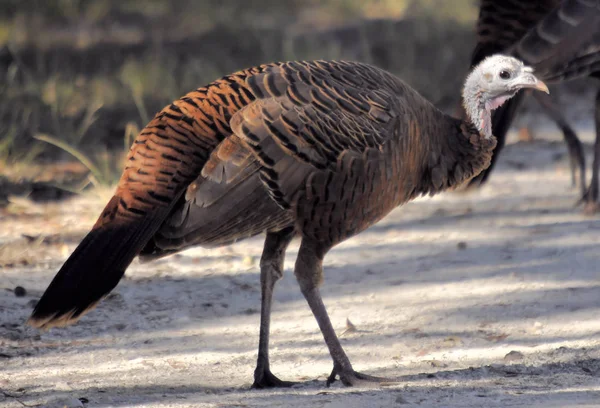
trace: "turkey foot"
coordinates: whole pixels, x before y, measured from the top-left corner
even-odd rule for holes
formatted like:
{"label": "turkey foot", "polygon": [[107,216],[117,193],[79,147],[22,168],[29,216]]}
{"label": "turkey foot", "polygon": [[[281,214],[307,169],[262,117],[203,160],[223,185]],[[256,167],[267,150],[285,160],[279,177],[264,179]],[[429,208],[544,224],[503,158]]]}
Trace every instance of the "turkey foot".
{"label": "turkey foot", "polygon": [[590,216],[600,213],[600,204],[594,196],[598,193],[594,193],[590,187],[576,203],[576,207],[583,205],[583,214]]}
{"label": "turkey foot", "polygon": [[285,381],[281,380],[273,374],[271,372],[268,368],[264,369],[256,368],[254,376],[254,382],[251,387],[253,389],[262,389],[269,388],[282,387],[280,388],[290,387],[296,384],[295,382]]}
{"label": "turkey foot", "polygon": [[368,375],[357,372],[352,369],[348,370],[341,370],[339,371],[334,367],[330,375],[327,380],[326,385],[328,387],[336,381],[336,376],[340,375],[339,376],[342,383],[346,386],[357,386],[371,384],[380,384],[384,382],[390,382],[391,380],[383,377],[379,377],[373,376]]}
{"label": "turkey foot", "polygon": [[586,201],[583,208],[583,213],[586,215],[591,216],[600,213],[600,203],[596,201]]}

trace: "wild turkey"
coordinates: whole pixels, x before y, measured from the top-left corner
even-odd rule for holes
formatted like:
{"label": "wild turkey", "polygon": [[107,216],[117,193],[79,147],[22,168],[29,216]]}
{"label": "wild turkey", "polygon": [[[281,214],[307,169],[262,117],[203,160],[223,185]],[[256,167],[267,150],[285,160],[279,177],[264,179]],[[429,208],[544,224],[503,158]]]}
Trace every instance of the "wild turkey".
{"label": "wild turkey", "polygon": [[495,140],[491,133],[490,113],[522,88],[548,90],[519,60],[501,55],[487,58],[468,76],[464,89],[465,106],[474,123],[462,121],[443,114],[398,78],[378,68],[361,63],[326,61],[273,63],[237,72],[192,92],[162,109],[138,136],[128,156],[127,165],[115,193],[94,226],[54,278],[28,321],[33,327],[46,328],[74,323],[115,287],[136,255],[152,260],[197,245],[208,247],[224,245],[265,232],[266,238],[260,264],[262,289],[260,341],[253,387],[288,386],[270,372],[268,351],[271,302],[275,282],[282,277],[284,254],[293,236],[300,235],[301,243],[294,271],[302,292],[314,314],[335,364],[328,385],[339,375],[345,385],[378,379],[355,372],[336,336],[319,293],[324,255],[335,245],[373,225],[394,208],[418,196],[435,194],[467,181],[489,165]]}
{"label": "wild turkey", "polygon": [[[600,78],[600,0],[481,0],[480,12],[477,24],[478,41],[472,56],[471,66],[474,66],[487,56],[500,52],[511,54],[536,68],[536,72],[548,82],[558,82],[584,76]],[[537,98],[545,112],[552,118],[561,129],[568,147],[571,164],[572,180],[574,180],[574,170],[576,166],[580,168],[580,179],[583,199],[586,203],[585,212],[594,212],[598,210],[598,173],[600,165],[600,91],[596,99],[596,119],[597,135],[591,185],[586,191],[585,182],[585,161],[581,143],[558,110],[554,107],[550,100]],[[469,182],[471,186],[478,186],[487,180],[505,143],[506,135],[523,96],[521,93],[497,110],[493,116],[493,132],[498,141],[490,167]]]}

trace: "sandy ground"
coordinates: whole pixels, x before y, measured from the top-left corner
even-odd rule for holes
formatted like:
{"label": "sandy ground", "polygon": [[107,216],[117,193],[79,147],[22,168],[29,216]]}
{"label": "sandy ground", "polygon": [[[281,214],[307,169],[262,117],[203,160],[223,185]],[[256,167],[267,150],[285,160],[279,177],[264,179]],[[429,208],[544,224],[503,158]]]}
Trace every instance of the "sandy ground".
{"label": "sandy ground", "polygon": [[[326,280],[322,292],[334,326],[342,334],[348,318],[357,328],[342,335],[342,343],[358,371],[392,379],[379,388],[344,388],[338,383],[327,389],[324,381],[333,366],[315,321],[301,295],[292,273],[298,242],[289,249],[284,278],[277,287],[272,322],[272,370],[279,378],[303,382],[290,390],[249,391],[256,357],[260,299],[257,263],[261,253],[262,237],[217,250],[196,249],[147,265],[135,261],[113,294],[75,326],[42,333],[23,325],[35,301],[99,212],[103,201],[90,195],[59,204],[35,205],[20,199],[1,215],[0,238],[0,406],[179,407],[388,407],[392,406],[495,407],[549,407],[600,406],[600,218],[585,218],[574,206],[578,193],[570,185],[564,145],[556,139],[514,144],[506,150],[499,170],[483,190],[472,194],[447,194],[431,199],[420,199],[393,212],[375,227],[335,248],[326,259]],[[28,294],[18,298],[12,291],[17,285],[25,288]]]}

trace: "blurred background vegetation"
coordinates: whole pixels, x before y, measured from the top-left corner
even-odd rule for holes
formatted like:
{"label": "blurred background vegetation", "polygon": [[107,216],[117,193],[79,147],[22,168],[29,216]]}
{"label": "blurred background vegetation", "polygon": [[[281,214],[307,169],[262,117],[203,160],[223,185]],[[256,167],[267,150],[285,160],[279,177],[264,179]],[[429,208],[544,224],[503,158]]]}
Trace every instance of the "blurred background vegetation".
{"label": "blurred background vegetation", "polygon": [[[135,135],[157,111],[172,100],[219,77],[245,67],[276,60],[303,59],[348,59],[372,63],[399,75],[442,109],[451,110],[459,99],[459,92],[474,41],[474,24],[478,9],[476,0],[177,0],[0,0],[0,175],[0,190],[8,177],[57,180],[78,190],[89,184],[110,184],[121,171],[122,157]],[[47,165],[62,163],[60,170],[49,171]]]}

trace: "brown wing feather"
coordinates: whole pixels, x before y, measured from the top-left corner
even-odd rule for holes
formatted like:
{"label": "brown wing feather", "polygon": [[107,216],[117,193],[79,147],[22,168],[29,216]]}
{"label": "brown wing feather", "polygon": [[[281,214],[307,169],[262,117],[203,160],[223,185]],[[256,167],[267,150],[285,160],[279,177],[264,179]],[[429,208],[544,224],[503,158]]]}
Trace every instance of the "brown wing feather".
{"label": "brown wing feather", "polygon": [[232,135],[222,143],[213,152],[201,174],[187,189],[184,201],[178,206],[154,237],[151,245],[142,252],[142,259],[146,261],[177,252],[189,247],[199,245],[206,247],[211,247],[224,245],[259,234],[267,230],[278,230],[293,224],[291,214],[281,209],[269,197],[259,177],[259,163],[249,150],[242,144],[237,136]]}
{"label": "brown wing feather", "polygon": [[[310,87],[311,100],[301,106],[296,105],[287,98],[273,98],[260,100],[237,113],[231,121],[232,130],[253,150],[261,165],[261,177],[271,197],[284,209],[291,208],[296,194],[303,189],[302,185],[308,178],[311,172],[328,169],[336,171],[338,160],[346,151],[353,151],[360,154],[369,148],[381,148],[391,136],[390,125],[395,114],[391,106],[397,99],[389,92],[386,100],[381,97],[367,94],[357,96],[369,109],[358,115],[345,110],[333,99],[329,102],[324,102],[326,97],[321,89],[311,84],[302,84],[306,88]],[[330,103],[326,110],[320,106]]]}

